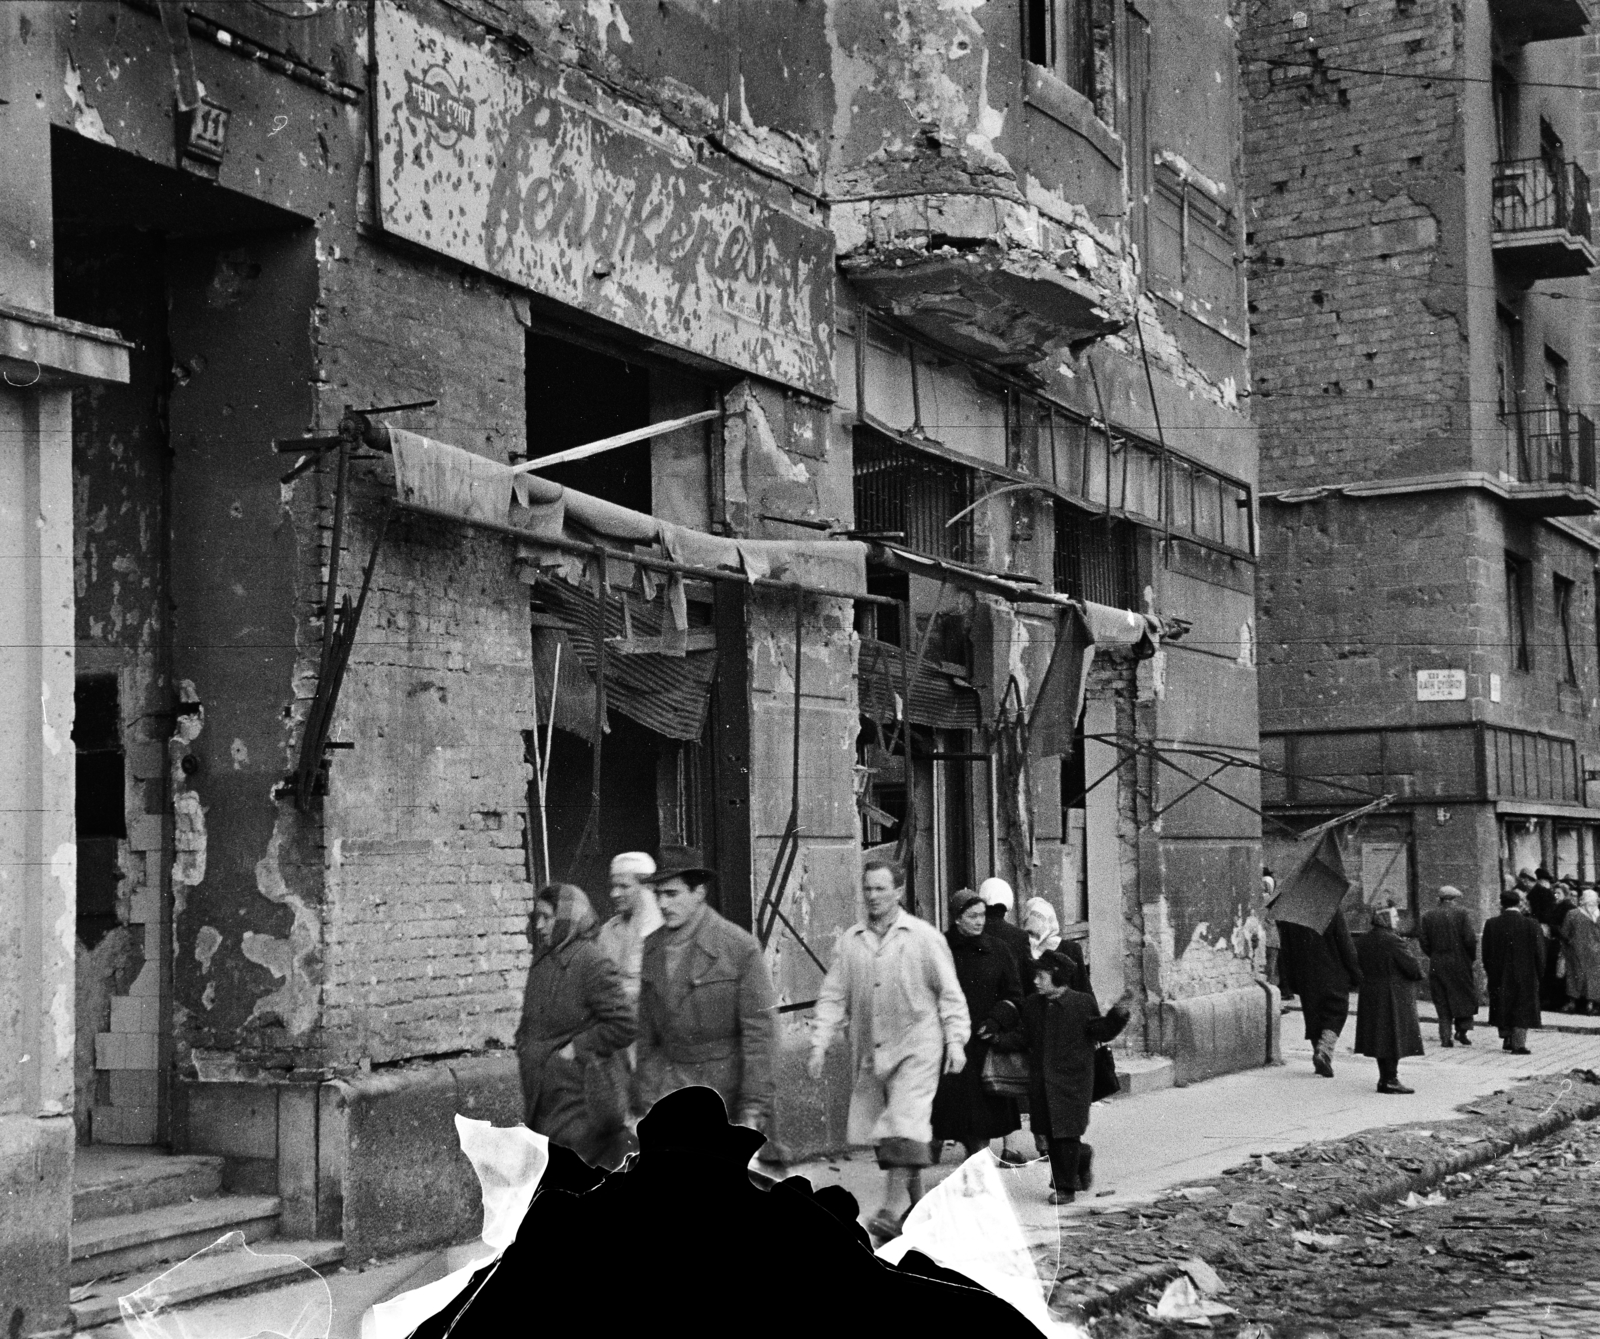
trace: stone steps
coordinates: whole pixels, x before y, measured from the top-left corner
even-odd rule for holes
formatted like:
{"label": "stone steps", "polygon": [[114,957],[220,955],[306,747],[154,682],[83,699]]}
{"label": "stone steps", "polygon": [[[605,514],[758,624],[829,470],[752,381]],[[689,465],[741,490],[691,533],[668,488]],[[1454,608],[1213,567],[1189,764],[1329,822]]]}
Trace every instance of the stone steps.
{"label": "stone steps", "polygon": [[275,1196],[219,1196],[177,1204],[160,1205],[133,1213],[94,1218],[74,1224],[72,1232],[70,1278],[73,1285],[116,1276],[158,1264],[179,1261],[208,1246],[229,1232],[239,1232],[246,1241],[257,1241],[276,1235],[280,1204]]}
{"label": "stone steps", "polygon": [[[214,1254],[188,1265],[166,1293],[168,1306],[179,1307],[295,1282],[297,1276],[303,1276],[302,1264],[321,1271],[342,1262],[345,1248],[339,1241],[284,1241],[273,1239],[250,1246]],[[101,1339],[122,1339],[126,1332],[121,1324],[118,1298],[141,1288],[173,1269],[169,1263],[88,1289],[75,1289],[71,1308],[77,1330],[110,1325],[110,1329],[101,1332]]]}
{"label": "stone steps", "polygon": [[224,1160],[220,1157],[169,1155],[146,1148],[121,1148],[113,1146],[92,1146],[77,1150],[74,1173],[73,1222],[136,1213],[156,1207],[212,1197],[220,1193]]}

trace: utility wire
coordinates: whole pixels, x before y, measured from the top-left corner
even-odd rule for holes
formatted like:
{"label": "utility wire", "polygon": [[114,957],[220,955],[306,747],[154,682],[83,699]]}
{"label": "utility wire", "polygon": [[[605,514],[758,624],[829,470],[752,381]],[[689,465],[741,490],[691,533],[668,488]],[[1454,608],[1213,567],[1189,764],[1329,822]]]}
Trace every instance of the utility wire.
{"label": "utility wire", "polygon": [[[1321,60],[1295,60],[1243,54],[1245,60],[1275,68],[1304,69],[1313,72],[1366,75],[1384,79],[1408,79],[1431,83],[1494,84],[1493,76],[1481,76],[1378,69],[1330,64]],[[1544,88],[1588,92],[1600,92],[1600,84],[1584,84],[1550,81],[1516,80],[1517,88]]]}

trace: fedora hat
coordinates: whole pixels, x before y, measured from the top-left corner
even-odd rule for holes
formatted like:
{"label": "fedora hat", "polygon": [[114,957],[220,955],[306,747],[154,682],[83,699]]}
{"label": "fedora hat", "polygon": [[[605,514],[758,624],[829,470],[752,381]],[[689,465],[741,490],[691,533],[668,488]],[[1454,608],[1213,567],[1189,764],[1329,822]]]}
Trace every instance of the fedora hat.
{"label": "fedora hat", "polygon": [[744,1164],[767,1142],[765,1136],[753,1129],[730,1122],[724,1099],[713,1089],[699,1085],[677,1090],[659,1099],[638,1123],[637,1132],[641,1155],[648,1159],[650,1154],[672,1152],[693,1154],[704,1158]]}
{"label": "fedora hat", "polygon": [[715,877],[715,871],[705,864],[701,851],[697,848],[685,846],[668,846],[662,848],[656,872],[646,878],[646,882],[657,885],[673,878],[681,878],[691,884],[710,883]]}

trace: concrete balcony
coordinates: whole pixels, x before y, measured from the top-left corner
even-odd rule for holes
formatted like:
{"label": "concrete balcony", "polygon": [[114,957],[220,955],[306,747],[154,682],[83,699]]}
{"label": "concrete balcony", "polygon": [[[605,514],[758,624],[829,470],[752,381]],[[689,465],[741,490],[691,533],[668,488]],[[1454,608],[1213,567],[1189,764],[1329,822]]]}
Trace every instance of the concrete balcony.
{"label": "concrete balcony", "polygon": [[1597,267],[1597,255],[1591,240],[1590,189],[1587,175],[1577,163],[1560,163],[1541,158],[1501,161],[1495,167],[1492,246],[1496,262],[1513,281],[1525,286],[1541,280],[1582,277]]}
{"label": "concrete balcony", "polygon": [[1506,416],[1511,504],[1526,514],[1544,517],[1592,515],[1600,511],[1600,495],[1596,491],[1594,424],[1586,414],[1552,405]]}
{"label": "concrete balcony", "polygon": [[1496,27],[1512,42],[1527,43],[1565,39],[1584,35],[1588,30],[1588,16],[1582,0],[1490,0],[1491,13]]}
{"label": "concrete balcony", "polygon": [[1058,348],[1114,333],[1127,323],[1118,284],[1120,257],[1081,230],[1064,226],[1034,207],[1012,199],[969,194],[924,196],[838,207],[833,211],[841,271],[869,305],[892,314],[912,330],[952,352],[1000,366],[1027,366]]}

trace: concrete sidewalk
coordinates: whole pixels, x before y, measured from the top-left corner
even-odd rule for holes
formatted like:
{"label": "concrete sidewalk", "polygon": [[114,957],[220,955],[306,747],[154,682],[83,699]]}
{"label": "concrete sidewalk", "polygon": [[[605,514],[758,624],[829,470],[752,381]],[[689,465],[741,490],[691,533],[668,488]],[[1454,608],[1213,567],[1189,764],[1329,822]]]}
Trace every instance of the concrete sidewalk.
{"label": "concrete sidewalk", "polygon": [[[1402,1062],[1401,1078],[1417,1091],[1410,1097],[1377,1094],[1375,1061],[1352,1054],[1348,1035],[1335,1054],[1335,1079],[1320,1079],[1311,1068],[1311,1046],[1286,1026],[1283,1065],[1229,1075],[1192,1086],[1115,1099],[1095,1105],[1087,1138],[1096,1150],[1096,1189],[1071,1206],[1053,1207],[1047,1203],[1048,1172],[1042,1159],[1004,1173],[1020,1223],[1035,1243],[1050,1241],[1061,1222],[1164,1197],[1189,1182],[1211,1177],[1255,1154],[1282,1152],[1313,1142],[1336,1139],[1385,1126],[1451,1120],[1459,1107],[1525,1077],[1600,1066],[1600,1028],[1568,1033],[1531,1032],[1531,1055],[1519,1058],[1502,1051],[1493,1033],[1481,1032],[1473,1046],[1444,1049],[1429,1041],[1427,1056]],[[805,1176],[816,1186],[841,1183],[857,1197],[864,1220],[878,1208],[884,1180],[869,1150],[846,1157],[797,1165],[788,1172]],[[959,1148],[924,1180],[929,1189],[953,1171],[963,1157]],[[1030,1147],[1026,1134],[1011,1137],[1013,1148]]]}
{"label": "concrete sidewalk", "polygon": [[[1426,1057],[1403,1061],[1401,1076],[1417,1093],[1407,1097],[1378,1095],[1374,1061],[1352,1054],[1348,1035],[1335,1054],[1335,1079],[1321,1079],[1312,1072],[1310,1045],[1299,1037],[1298,1016],[1285,1016],[1285,1064],[1222,1077],[1188,1087],[1115,1098],[1094,1107],[1088,1138],[1096,1150],[1097,1189],[1068,1207],[1047,1204],[1048,1171],[1042,1160],[1002,1171],[1019,1221],[1033,1244],[1054,1243],[1060,1223],[1161,1198],[1187,1183],[1214,1176],[1254,1154],[1277,1153],[1386,1126],[1452,1120],[1458,1107],[1527,1077],[1600,1066],[1600,1018],[1592,1027],[1530,1033],[1531,1056],[1514,1057],[1501,1050],[1492,1031],[1480,1030],[1474,1046],[1441,1049],[1430,1038]],[[333,1272],[325,1276],[335,1308],[329,1339],[358,1339],[361,1315],[370,1305],[443,1275],[443,1252],[431,1252],[350,1272]],[[205,1304],[181,1311],[185,1334],[217,1339],[248,1339],[268,1306],[295,1308],[315,1298],[315,1284]],[[869,1150],[851,1156],[793,1165],[786,1174],[806,1176],[814,1186],[842,1184],[857,1197],[864,1218],[877,1209],[884,1179]],[[962,1158],[959,1147],[924,1180],[929,1189],[952,1173]],[[128,1339],[121,1324],[88,1331],[100,1339]],[[1012,1137],[1012,1146],[1032,1148],[1026,1132]]]}

